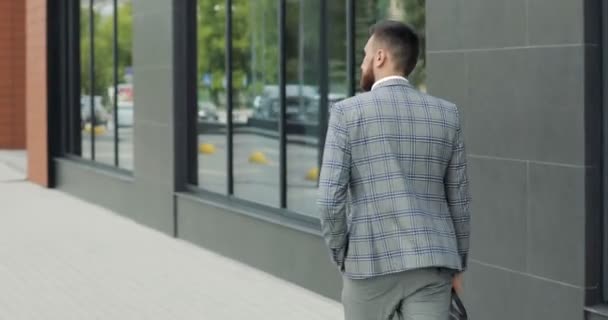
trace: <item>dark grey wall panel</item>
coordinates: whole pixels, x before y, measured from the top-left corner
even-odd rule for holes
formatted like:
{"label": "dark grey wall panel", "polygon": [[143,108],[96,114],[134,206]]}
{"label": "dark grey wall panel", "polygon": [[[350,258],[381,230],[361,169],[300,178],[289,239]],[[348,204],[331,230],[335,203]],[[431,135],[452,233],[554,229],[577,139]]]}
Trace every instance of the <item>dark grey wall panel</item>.
{"label": "dark grey wall panel", "polygon": [[469,53],[467,61],[469,77],[470,106],[465,114],[467,125],[466,133],[470,154],[580,165],[585,164],[584,99],[584,63],[585,51],[582,47],[541,48],[518,50],[478,51]]}
{"label": "dark grey wall panel", "polygon": [[135,211],[134,214],[137,218],[137,220],[169,235],[173,235],[174,231],[173,189],[170,186],[162,185],[153,180],[145,179],[140,179],[136,181],[136,186],[134,194],[134,206],[131,210]]}
{"label": "dark grey wall panel", "polygon": [[528,73],[522,75],[522,80],[528,88],[529,96],[530,114],[537,122],[531,128],[532,150],[529,160],[535,160],[580,165],[585,164],[585,76],[585,46],[576,46],[572,47],[531,49],[527,51]]}
{"label": "dark grey wall panel", "polygon": [[[166,67],[171,66],[172,52],[172,42],[167,43],[165,39],[172,39],[172,11],[163,11],[165,12],[142,13],[135,15],[133,19],[133,29],[134,35],[133,39],[134,53],[133,59],[134,65],[140,68],[153,67]],[[139,8],[134,3],[134,13]],[[164,1],[170,4],[171,1]]]}
{"label": "dark grey wall panel", "polygon": [[467,67],[465,57],[465,53],[459,52],[443,52],[441,53],[430,53],[426,56],[434,62],[428,65],[426,70],[427,78],[427,88],[429,93],[440,92],[442,98],[454,103],[459,107],[459,111],[464,115],[469,104],[467,80]]}
{"label": "dark grey wall panel", "polygon": [[529,0],[511,0],[507,1],[489,0],[462,0],[463,4],[461,14],[463,15],[461,24],[452,26],[452,29],[463,31],[463,48],[471,49],[484,48],[497,48],[517,46],[522,46],[526,45],[526,4]]}
{"label": "dark grey wall panel", "polygon": [[543,277],[578,286],[584,286],[585,246],[585,169],[548,165],[530,164],[530,207],[528,237],[528,268],[531,273]]}
{"label": "dark grey wall panel", "polygon": [[525,319],[525,311],[523,307],[526,303],[526,298],[525,294],[526,290],[527,282],[526,278],[508,271],[490,267],[471,261],[468,272],[465,275],[465,290],[464,301],[470,314],[470,319],[514,320],[512,319]]}
{"label": "dark grey wall panel", "polygon": [[428,47],[429,51],[515,47],[546,45],[581,44],[586,43],[597,44],[599,37],[599,0],[558,1],[550,0],[485,1],[481,0],[455,0],[447,2],[440,0],[427,0],[427,12],[438,13],[427,15],[428,35],[432,33],[433,37],[428,37]]}
{"label": "dark grey wall panel", "polygon": [[146,121],[156,123],[166,123],[172,118],[173,110],[172,94],[166,94],[168,89],[171,89],[173,85],[172,78],[173,69],[170,67],[141,67],[138,71],[137,87],[141,88],[145,88],[146,92],[152,91],[162,93],[160,94],[154,94],[138,95],[137,105],[147,110],[137,114],[141,117],[136,119],[138,121]]}
{"label": "dark grey wall panel", "polygon": [[526,22],[526,0],[495,1],[477,0],[454,0],[450,1],[438,0],[427,0],[427,28],[428,50],[432,52],[449,50],[491,48],[501,48],[515,46],[525,46],[527,37]]}
{"label": "dark grey wall panel", "polygon": [[471,319],[509,320],[513,319],[532,320],[546,319],[557,320],[582,320],[584,316],[582,288],[564,285],[557,282],[546,280],[521,273],[473,262],[469,268],[473,279],[467,279],[465,289],[465,302],[469,309]]}
{"label": "dark grey wall panel", "polygon": [[[426,20],[427,24],[426,28],[427,36],[427,52],[446,50],[455,50],[463,48],[463,32],[458,30],[464,24],[462,11],[464,0],[454,0],[450,1],[440,0],[426,0],[426,11],[433,14],[426,14]],[[429,76],[429,81],[433,80],[433,77]]]}
{"label": "dark grey wall panel", "polygon": [[521,293],[526,297],[526,303],[523,307],[527,316],[523,319],[532,320],[542,319],[561,320],[571,320],[584,319],[584,310],[583,289],[579,287],[568,286],[558,282],[545,280],[540,278],[532,277],[526,277],[526,291]]}
{"label": "dark grey wall panel", "polygon": [[57,188],[87,201],[107,208],[137,222],[167,234],[173,234],[173,195],[171,188],[148,181],[142,181],[134,182],[133,178],[102,168],[97,168],[88,164],[65,159],[59,159],[54,161],[57,172]]}
{"label": "dark grey wall panel", "polygon": [[472,183],[472,190],[474,197],[472,207],[472,244],[471,255],[474,259],[524,272],[526,270],[527,224],[527,162],[469,157],[470,168],[469,173]]}
{"label": "dark grey wall panel", "polygon": [[85,200],[102,206],[119,213],[127,217],[137,221],[135,211],[128,210],[134,205],[134,183],[132,179],[117,173],[112,173],[105,169],[96,168],[88,164],[73,161],[66,159],[57,159],[53,161],[57,179],[56,188],[63,191]]}
{"label": "dark grey wall panel", "polygon": [[145,179],[154,184],[159,184],[169,187],[173,187],[173,173],[172,169],[173,159],[173,153],[171,148],[173,143],[173,131],[169,126],[153,122],[149,122],[135,119],[135,131],[134,148],[136,163],[134,174],[137,182],[141,179]]}
{"label": "dark grey wall panel", "polygon": [[135,195],[138,204],[137,213],[142,220],[169,234],[174,233],[174,201],[173,197],[175,168],[174,159],[173,102],[173,2],[164,0],[135,0],[133,4],[134,15],[133,24],[134,97],[134,152],[135,166],[134,173],[136,190]]}
{"label": "dark grey wall panel", "polygon": [[300,285],[331,298],[338,300],[340,296],[341,284],[341,279],[337,270],[330,262],[328,252],[321,237],[314,232],[305,232],[277,224],[271,223],[209,204],[191,197],[178,195],[177,199],[178,217],[178,231],[179,237],[219,253]]}
{"label": "dark grey wall panel", "polygon": [[[468,53],[467,66],[469,71],[467,87],[470,88],[470,105],[464,108],[468,110],[465,115],[467,125],[465,133],[467,147],[470,154],[523,159],[527,150],[526,139],[529,135],[529,128],[533,120],[524,118],[528,111],[525,92],[521,91],[524,87],[522,79],[526,73],[526,53],[520,50],[504,50],[500,51],[489,51]],[[434,64],[431,54],[429,64]]]}
{"label": "dark grey wall panel", "polygon": [[570,44],[581,44],[585,42],[584,35],[584,5],[583,1],[566,1],[544,0],[529,0],[528,14],[529,42],[530,45],[547,45]]}
{"label": "dark grey wall panel", "polygon": [[168,15],[172,12],[173,2],[166,0],[132,0],[134,9],[134,16],[143,15],[147,15],[151,13],[162,13]]}

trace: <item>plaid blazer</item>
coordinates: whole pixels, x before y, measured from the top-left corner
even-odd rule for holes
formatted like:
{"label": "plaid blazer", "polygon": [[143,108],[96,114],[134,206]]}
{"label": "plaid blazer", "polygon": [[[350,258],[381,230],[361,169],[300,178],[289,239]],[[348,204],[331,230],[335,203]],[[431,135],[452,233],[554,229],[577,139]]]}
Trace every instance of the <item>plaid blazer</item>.
{"label": "plaid blazer", "polygon": [[330,250],[333,261],[348,278],[360,279],[425,267],[443,267],[459,270],[465,270],[469,245],[470,198],[463,135],[457,107],[453,104],[417,91],[405,79],[392,79],[378,84],[372,91],[342,101],[332,106],[320,175],[318,203],[323,236]]}

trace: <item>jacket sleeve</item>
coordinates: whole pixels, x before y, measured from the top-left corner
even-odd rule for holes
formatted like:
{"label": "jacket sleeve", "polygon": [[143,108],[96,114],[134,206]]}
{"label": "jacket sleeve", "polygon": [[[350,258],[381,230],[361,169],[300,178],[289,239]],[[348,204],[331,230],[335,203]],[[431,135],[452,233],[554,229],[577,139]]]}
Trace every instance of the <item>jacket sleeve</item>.
{"label": "jacket sleeve", "polygon": [[322,234],[326,243],[329,248],[333,262],[341,269],[343,268],[347,244],[347,222],[346,218],[347,192],[350,179],[351,150],[343,112],[338,103],[332,107],[326,138],[319,182],[318,201]]}
{"label": "jacket sleeve", "polygon": [[469,248],[470,226],[470,204],[471,200],[467,170],[467,164],[464,140],[462,131],[462,127],[459,120],[456,134],[453,146],[451,159],[448,165],[445,177],[445,187],[447,200],[455,230],[459,255],[461,256],[462,272],[467,268],[467,264]]}

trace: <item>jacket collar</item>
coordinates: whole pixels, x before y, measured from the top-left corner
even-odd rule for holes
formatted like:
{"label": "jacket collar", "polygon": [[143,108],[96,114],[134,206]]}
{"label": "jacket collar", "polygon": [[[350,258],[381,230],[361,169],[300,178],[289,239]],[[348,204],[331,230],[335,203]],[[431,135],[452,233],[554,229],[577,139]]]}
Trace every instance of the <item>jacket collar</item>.
{"label": "jacket collar", "polygon": [[383,78],[375,82],[371,89],[372,91],[378,88],[388,86],[392,86],[399,85],[403,86],[412,87],[412,86],[409,81],[405,78],[400,76],[389,76],[384,78]]}

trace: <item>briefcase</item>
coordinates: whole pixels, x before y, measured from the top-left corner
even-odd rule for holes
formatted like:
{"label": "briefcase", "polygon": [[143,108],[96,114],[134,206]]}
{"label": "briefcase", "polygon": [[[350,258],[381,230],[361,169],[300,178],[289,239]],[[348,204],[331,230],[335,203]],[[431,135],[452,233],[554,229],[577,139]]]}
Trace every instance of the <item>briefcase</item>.
{"label": "briefcase", "polygon": [[450,320],[468,320],[468,317],[467,312],[462,301],[456,292],[453,289],[452,293],[450,311]]}

